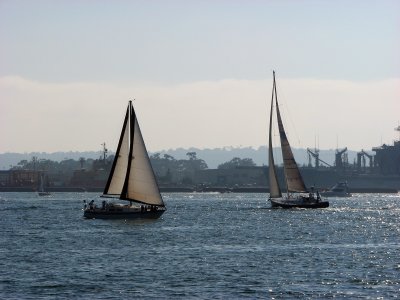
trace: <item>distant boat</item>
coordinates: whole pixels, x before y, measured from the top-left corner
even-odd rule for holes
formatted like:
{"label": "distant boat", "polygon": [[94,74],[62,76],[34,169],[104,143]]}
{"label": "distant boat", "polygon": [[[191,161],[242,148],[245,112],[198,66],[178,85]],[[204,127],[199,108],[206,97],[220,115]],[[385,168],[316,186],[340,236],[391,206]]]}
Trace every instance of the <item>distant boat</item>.
{"label": "distant boat", "polygon": [[40,183],[38,191],[38,195],[41,196],[47,196],[51,195],[51,193],[45,190],[43,175],[44,174],[41,174],[40,179]]}
{"label": "distant boat", "polygon": [[[270,115],[269,134],[269,179],[270,195],[269,199],[271,203],[272,207],[291,208],[322,208],[329,207],[329,201],[322,201],[318,192],[315,194],[313,190],[308,192],[294,157],[287,137],[285,132],[278,105],[275,76],[275,70],[273,73],[273,89],[272,94]],[[273,154],[272,137],[272,125],[274,102],[276,107],[276,113],[279,131],[281,147],[284,165],[284,174],[287,191],[286,196],[282,196],[282,194],[277,177]]]}
{"label": "distant boat", "polygon": [[321,195],[327,197],[350,197],[352,196],[348,189],[348,185],[347,182],[339,182],[336,184],[327,191],[323,192],[321,192]]}
{"label": "distant boat", "polygon": [[84,217],[89,218],[114,219],[123,219],[142,218],[155,219],[160,217],[166,210],[149,158],[141,132],[134,108],[131,101],[129,101],[117,149],[109,176],[102,197],[116,199],[126,201],[125,204],[119,203],[108,203],[104,200],[101,207],[97,207],[92,199],[88,206],[85,202]]}

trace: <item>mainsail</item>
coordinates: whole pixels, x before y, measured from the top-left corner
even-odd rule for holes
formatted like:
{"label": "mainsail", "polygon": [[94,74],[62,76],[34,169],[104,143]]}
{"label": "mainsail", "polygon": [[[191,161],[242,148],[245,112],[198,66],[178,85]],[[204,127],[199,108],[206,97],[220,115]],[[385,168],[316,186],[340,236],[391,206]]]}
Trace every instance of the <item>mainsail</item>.
{"label": "mainsail", "polygon": [[275,72],[273,73],[274,77],[273,88],[272,93],[271,106],[270,113],[269,134],[269,180],[270,198],[279,198],[282,196],[281,192],[277,178],[276,170],[274,162],[273,152],[272,139],[272,127],[273,111],[273,107],[275,88]]}
{"label": "mainsail", "polygon": [[129,104],[122,131],[116,155],[113,164],[109,179],[104,192],[105,195],[120,195],[120,199],[125,200],[133,201],[146,204],[164,206],[163,201],[157,183],[144,142],[135,112],[132,106],[131,101]]}
{"label": "mainsail", "polygon": [[281,146],[282,153],[284,166],[284,170],[288,192],[306,192],[307,190],[294,157],[288,140],[285,132],[279,109],[277,97],[275,81],[275,77],[274,76],[275,99],[277,115],[278,124]]}

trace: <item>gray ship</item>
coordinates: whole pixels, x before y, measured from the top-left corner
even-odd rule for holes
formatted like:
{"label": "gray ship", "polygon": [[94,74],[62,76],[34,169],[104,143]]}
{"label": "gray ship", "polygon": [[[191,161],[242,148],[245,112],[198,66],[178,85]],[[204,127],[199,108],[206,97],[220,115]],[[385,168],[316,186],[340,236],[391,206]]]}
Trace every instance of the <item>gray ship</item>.
{"label": "gray ship", "polygon": [[[308,184],[314,184],[319,187],[326,187],[332,185],[332,181],[339,182],[346,182],[351,192],[393,192],[400,191],[400,136],[398,141],[394,141],[393,145],[389,145],[383,144],[382,146],[371,148],[375,155],[369,153],[363,150],[357,153],[357,159],[353,164],[349,164],[347,157],[347,148],[336,150],[334,167],[319,159],[318,150],[307,149],[309,154],[309,167],[302,169]],[[394,129],[400,133],[400,125]],[[313,167],[311,161],[314,160]]]}

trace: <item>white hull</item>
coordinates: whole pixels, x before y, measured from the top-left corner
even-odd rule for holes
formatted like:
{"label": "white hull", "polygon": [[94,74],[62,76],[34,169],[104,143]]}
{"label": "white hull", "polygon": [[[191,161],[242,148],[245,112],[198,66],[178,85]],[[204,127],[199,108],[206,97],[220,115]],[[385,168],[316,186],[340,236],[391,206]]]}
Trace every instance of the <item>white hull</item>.
{"label": "white hull", "polygon": [[348,189],[347,182],[340,182],[327,191],[326,192],[322,192],[321,195],[325,197],[349,197],[353,196],[348,191]]}

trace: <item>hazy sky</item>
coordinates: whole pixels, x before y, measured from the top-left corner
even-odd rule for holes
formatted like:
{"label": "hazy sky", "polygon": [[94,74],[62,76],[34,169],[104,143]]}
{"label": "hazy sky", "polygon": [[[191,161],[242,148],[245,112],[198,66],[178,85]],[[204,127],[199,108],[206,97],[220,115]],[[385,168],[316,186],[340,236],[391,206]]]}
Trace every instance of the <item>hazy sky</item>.
{"label": "hazy sky", "polygon": [[83,1],[0,0],[0,152],[61,151],[99,150],[101,142],[106,142],[110,150],[115,150],[128,100],[132,97],[149,151],[190,146],[205,148],[242,145],[256,147],[267,144],[268,118],[272,84],[272,69],[277,71],[278,97],[291,144],[295,147],[314,147],[316,139],[321,149],[345,147],[355,150],[366,149],[393,141],[398,135],[393,129],[400,123],[400,1],[294,1]]}

